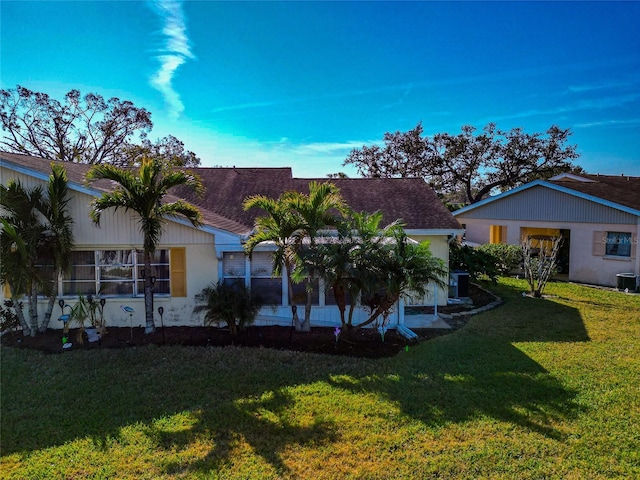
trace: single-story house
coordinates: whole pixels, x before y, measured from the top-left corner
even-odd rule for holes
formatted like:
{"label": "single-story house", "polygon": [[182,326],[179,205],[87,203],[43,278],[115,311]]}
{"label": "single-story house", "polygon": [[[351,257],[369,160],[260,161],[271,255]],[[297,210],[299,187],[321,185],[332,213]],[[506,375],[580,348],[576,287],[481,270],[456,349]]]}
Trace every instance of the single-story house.
{"label": "single-story house", "polygon": [[[290,324],[290,309],[287,305],[287,282],[273,276],[272,246],[260,245],[250,260],[244,253],[244,243],[252,231],[259,210],[244,211],[242,204],[248,196],[258,194],[274,198],[289,190],[307,191],[311,179],[293,178],[291,168],[195,168],[207,191],[200,199],[189,191],[176,189],[173,194],[198,206],[203,214],[203,226],[195,228],[188,221],[177,218],[168,220],[154,259],[155,283],[155,306],[164,308],[163,325],[202,325],[202,318],[192,314],[195,295],[213,282],[228,278],[243,279],[246,285],[268,297],[270,306],[262,308],[257,324]],[[142,282],[142,239],[137,220],[132,214],[121,210],[103,212],[100,228],[89,219],[90,201],[111,188],[110,182],[102,181],[87,186],[83,181],[89,165],[64,162],[72,196],[71,209],[75,222],[75,250],[72,271],[60,280],[60,294],[72,304],[79,294],[97,294],[106,299],[105,316],[108,325],[144,325],[144,308]],[[348,204],[357,211],[382,211],[384,225],[401,218],[409,236],[417,241],[430,240],[432,254],[448,263],[449,241],[462,233],[461,226],[422,179],[337,178],[329,180],[335,184]],[[30,156],[0,152],[0,179],[4,185],[13,177],[29,188],[46,183],[51,172],[51,161]],[[320,283],[315,294],[311,325],[335,325],[339,323],[338,311],[331,292]],[[434,290],[423,302],[447,304],[447,288]],[[55,309],[50,327],[63,327],[55,320],[60,313]],[[396,321],[403,322],[404,309],[398,307]],[[121,307],[133,307],[132,319]],[[304,305],[304,296],[300,295],[299,305]],[[303,293],[304,285],[294,287]],[[44,298],[39,307],[44,311]]]}
{"label": "single-story house", "polygon": [[608,286],[617,286],[622,273],[626,277],[640,275],[640,257],[637,253],[638,237],[640,233],[640,177],[583,174],[579,175],[566,173],[547,180],[537,180],[471,205],[454,212],[455,216],[466,230],[465,238],[468,242],[477,244],[492,243],[518,244],[527,236],[553,237],[561,235],[564,241],[559,254],[560,271],[569,281]]}

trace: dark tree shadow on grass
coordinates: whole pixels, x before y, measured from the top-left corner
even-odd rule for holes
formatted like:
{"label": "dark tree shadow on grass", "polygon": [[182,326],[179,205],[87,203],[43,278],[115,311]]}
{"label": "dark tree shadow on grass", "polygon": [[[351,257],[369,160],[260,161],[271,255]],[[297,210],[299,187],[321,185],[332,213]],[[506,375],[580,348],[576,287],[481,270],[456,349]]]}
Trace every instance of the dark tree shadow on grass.
{"label": "dark tree shadow on grass", "polygon": [[[209,472],[228,464],[237,443],[244,442],[280,475],[289,472],[281,457],[283,451],[293,446],[310,444],[323,445],[335,440],[332,423],[324,417],[301,424],[295,416],[295,399],[283,389],[294,381],[301,362],[310,360],[304,354],[241,348],[211,349],[180,347],[146,347],[140,349],[78,351],[56,357],[31,350],[3,349],[2,398],[1,452],[3,456],[18,452],[31,452],[88,437],[100,449],[112,448],[114,440],[127,444],[122,428],[134,425],[159,449],[180,451],[199,438],[214,446],[203,459],[184,465],[170,462],[161,466],[168,473],[186,470]],[[191,420],[181,429],[165,428],[161,419],[186,414]],[[20,395],[36,383],[38,395]],[[339,370],[341,361],[337,356],[326,359]],[[67,368],[66,362],[70,362],[78,368]],[[320,377],[315,375],[307,381],[317,381]]]}
{"label": "dark tree shadow on grass", "polygon": [[468,333],[475,333],[509,342],[586,342],[591,341],[580,313],[577,309],[562,303],[565,299],[557,297],[535,298],[522,295],[522,289],[501,284],[492,287],[505,301],[500,307],[472,318],[464,331]]}
{"label": "dark tree shadow on grass", "polygon": [[404,358],[395,362],[396,368],[355,382],[332,381],[336,387],[357,391],[365,390],[377,392],[384,398],[397,403],[405,414],[430,426],[464,422],[479,416],[484,416],[515,424],[550,438],[562,440],[564,435],[552,426],[554,422],[574,418],[583,410],[575,401],[576,392],[565,387],[537,363],[511,344],[497,340],[473,335],[456,335],[437,339],[430,343],[427,355],[410,352],[403,354]]}
{"label": "dark tree shadow on grass", "polygon": [[[245,443],[279,475],[290,474],[281,455],[293,446],[326,445],[338,440],[336,426],[323,414],[314,422],[302,424],[295,418],[296,399],[288,393],[287,387],[323,382],[351,392],[373,392],[397,404],[404,414],[429,426],[466,422],[482,415],[516,425],[550,438],[562,440],[564,435],[554,425],[582,413],[575,400],[575,394],[511,342],[562,342],[589,341],[578,311],[557,302],[525,298],[512,293],[500,292],[507,300],[504,306],[473,318],[462,331],[421,344],[391,359],[371,360],[253,349],[229,348],[146,347],[123,350],[78,351],[56,356],[26,350],[2,349],[2,455],[39,450],[83,438],[91,438],[98,447],[106,449],[122,436],[122,428],[138,423],[155,448],[179,452],[201,437],[213,446],[203,458],[183,464],[168,462],[159,467],[168,474],[190,471],[206,475],[228,466],[238,441]],[[187,412],[192,422],[177,430],[164,429],[157,420]]]}

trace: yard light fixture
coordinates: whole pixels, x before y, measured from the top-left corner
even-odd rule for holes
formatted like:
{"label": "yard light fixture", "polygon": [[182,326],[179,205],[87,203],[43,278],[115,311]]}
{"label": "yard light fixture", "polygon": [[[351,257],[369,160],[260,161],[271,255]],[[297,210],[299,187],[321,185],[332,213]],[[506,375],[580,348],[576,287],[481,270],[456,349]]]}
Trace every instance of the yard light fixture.
{"label": "yard light fixture", "polygon": [[132,314],[133,314],[135,310],[131,307],[129,306],[125,306],[121,305],[121,308],[124,312],[129,314],[130,318],[130,332],[131,340],[133,339],[132,320]]}
{"label": "yard light fixture", "polygon": [[163,346],[165,343],[165,336],[163,322],[163,317],[164,309],[161,305],[159,308],[158,306],[158,312],[160,316],[161,321],[161,325],[163,338]]}

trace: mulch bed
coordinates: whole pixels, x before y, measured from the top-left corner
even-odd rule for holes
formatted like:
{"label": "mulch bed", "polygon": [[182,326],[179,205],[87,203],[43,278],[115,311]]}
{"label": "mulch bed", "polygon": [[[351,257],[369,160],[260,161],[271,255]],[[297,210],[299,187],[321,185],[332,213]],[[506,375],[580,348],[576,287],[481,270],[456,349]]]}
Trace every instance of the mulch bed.
{"label": "mulch bed", "polygon": [[[291,327],[275,326],[252,326],[235,336],[231,336],[227,328],[205,327],[158,327],[156,333],[145,335],[143,328],[115,327],[108,327],[107,332],[99,342],[88,343],[85,338],[82,344],[77,339],[77,330],[71,330],[69,338],[73,345],[70,350],[111,349],[150,345],[176,345],[206,347],[222,347],[234,345],[243,347],[266,348],[358,357],[377,358],[393,356],[416,342],[408,340],[400,335],[394,330],[388,330],[383,341],[377,329],[366,328],[350,333],[342,332],[337,342],[332,327],[313,327],[310,332],[295,332]],[[32,337],[25,337],[19,332],[10,332],[2,336],[1,341],[2,345],[17,348],[37,349],[48,353],[63,353],[67,351],[62,348],[62,331],[50,329],[46,332]],[[472,285],[470,297],[475,305],[460,305],[439,307],[439,312],[449,313],[486,305],[494,300],[492,295]],[[463,326],[470,317],[462,317],[453,324],[451,329],[424,329],[414,330],[418,337],[418,342],[448,334]],[[420,313],[429,313],[430,307],[420,307]]]}

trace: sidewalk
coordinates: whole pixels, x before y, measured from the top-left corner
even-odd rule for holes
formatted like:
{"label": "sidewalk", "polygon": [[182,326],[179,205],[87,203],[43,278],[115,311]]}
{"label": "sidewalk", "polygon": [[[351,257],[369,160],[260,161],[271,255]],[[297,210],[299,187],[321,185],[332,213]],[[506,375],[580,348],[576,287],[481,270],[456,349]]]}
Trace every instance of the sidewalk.
{"label": "sidewalk", "polygon": [[450,329],[452,328],[448,323],[438,316],[433,314],[413,314],[411,315],[405,315],[404,320],[404,324],[407,328],[412,329],[430,328],[445,329]]}

